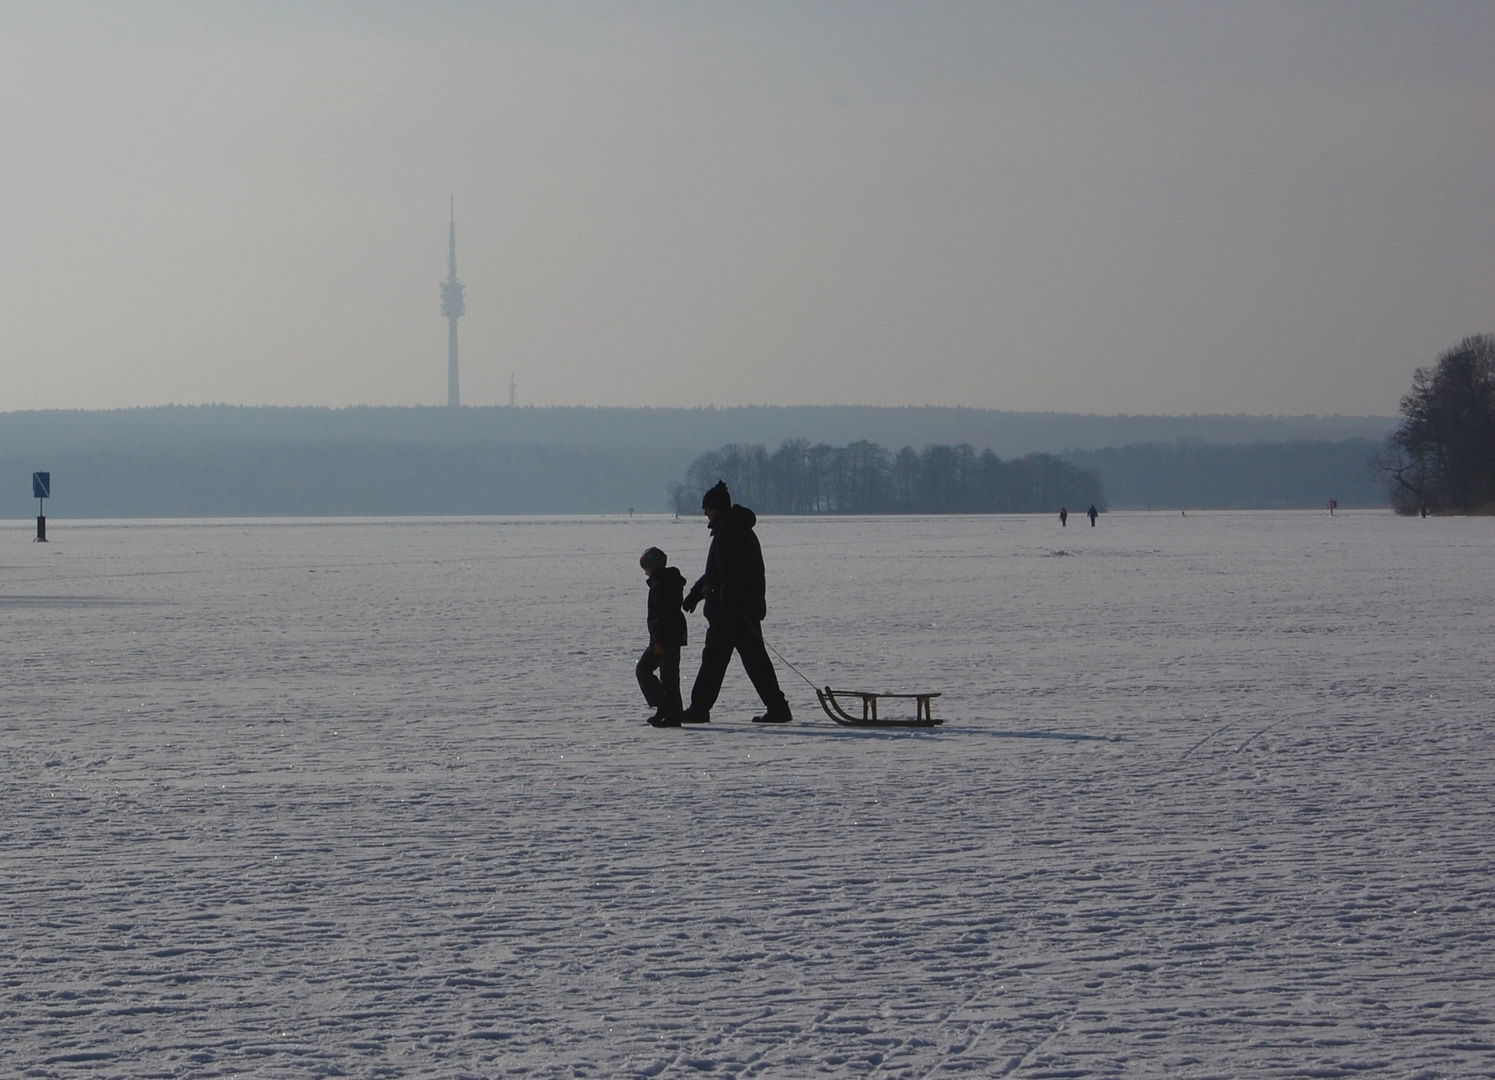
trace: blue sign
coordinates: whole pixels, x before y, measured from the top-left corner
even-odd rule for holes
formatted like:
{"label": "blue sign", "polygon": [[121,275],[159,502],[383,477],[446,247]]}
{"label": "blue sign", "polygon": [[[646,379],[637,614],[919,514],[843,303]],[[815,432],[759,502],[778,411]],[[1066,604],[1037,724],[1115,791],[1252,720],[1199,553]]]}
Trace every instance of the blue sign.
{"label": "blue sign", "polygon": [[32,477],[33,483],[33,498],[44,499],[50,497],[50,472],[34,472]]}

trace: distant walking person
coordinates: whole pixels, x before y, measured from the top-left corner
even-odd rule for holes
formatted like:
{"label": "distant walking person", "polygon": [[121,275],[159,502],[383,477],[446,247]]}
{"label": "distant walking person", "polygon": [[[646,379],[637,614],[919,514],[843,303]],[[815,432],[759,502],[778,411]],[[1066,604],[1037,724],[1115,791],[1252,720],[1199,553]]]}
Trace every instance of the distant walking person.
{"label": "distant walking person", "polygon": [[1092,528],[1096,525],[1098,514],[1097,508],[1092,504],[1087,512],[1090,522]]}
{"label": "distant walking person", "polygon": [[650,643],[636,665],[636,677],[645,699],[656,711],[647,721],[654,727],[679,727],[682,704],[680,685],[680,659],[682,647],[687,642],[687,625],[682,609],[685,579],[678,569],[667,565],[667,555],[656,547],[649,547],[638,560],[646,575],[649,589],[647,620]]}
{"label": "distant walking person", "polygon": [[756,516],[751,509],[733,504],[726,483],[719,481],[701,500],[712,536],[705,573],[694,585],[681,606],[691,613],[704,598],[707,629],[700,669],[692,690],[690,706],[680,716],[681,723],[707,723],[718,696],[732,654],[735,649],[754,687],[767,709],[752,721],[762,723],[788,723],[793,717],[763,642],[761,623],[766,614],[766,575],[760,545],[754,530]]}
{"label": "distant walking person", "polygon": [[1059,513],[1059,517],[1062,527],[1067,527],[1067,508],[1062,507]]}

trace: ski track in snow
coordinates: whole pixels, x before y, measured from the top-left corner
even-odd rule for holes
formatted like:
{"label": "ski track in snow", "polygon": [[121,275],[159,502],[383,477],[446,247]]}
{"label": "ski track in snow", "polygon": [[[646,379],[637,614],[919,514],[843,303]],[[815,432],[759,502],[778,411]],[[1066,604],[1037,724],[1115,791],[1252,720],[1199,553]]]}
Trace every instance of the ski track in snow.
{"label": "ski track in snow", "polygon": [[[1490,730],[1495,634],[1495,520],[1399,520],[1388,513],[1113,514],[1070,531],[1048,518],[762,519],[770,586],[767,640],[819,683],[859,689],[940,689],[937,731],[855,731],[832,726],[795,674],[778,664],[797,722],[766,730],[746,722],[757,703],[736,662],[709,727],[650,730],[631,669],[646,640],[639,550],[658,543],[693,580],[708,541],[701,522],[651,518],[52,523],[52,544],[27,544],[19,526],[0,564],[5,690],[0,697],[0,1073],[20,1077],[800,1076],[1470,1076],[1495,1074],[1495,761]],[[687,688],[704,630],[691,619]]]}

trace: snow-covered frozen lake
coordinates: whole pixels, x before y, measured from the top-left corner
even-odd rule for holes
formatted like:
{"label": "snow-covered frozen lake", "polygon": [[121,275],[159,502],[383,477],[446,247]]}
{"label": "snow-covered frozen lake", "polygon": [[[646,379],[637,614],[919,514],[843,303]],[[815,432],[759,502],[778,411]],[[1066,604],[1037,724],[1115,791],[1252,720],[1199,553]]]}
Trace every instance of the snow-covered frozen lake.
{"label": "snow-covered frozen lake", "polygon": [[[767,729],[747,722],[757,702],[735,661],[709,727],[651,730],[631,669],[646,640],[640,550],[657,543],[694,579],[708,543],[703,521],[645,518],[49,523],[50,545],[28,543],[32,522],[12,523],[0,562],[4,681],[0,707],[0,1074],[11,1076],[928,1076],[1466,1076],[1495,1074],[1495,520],[1402,520],[1385,513],[1115,514],[1061,529],[1052,518],[763,519],[771,644],[816,682],[851,688],[940,690],[935,731],[864,732],[832,726],[799,676],[779,664],[797,722]],[[703,628],[695,616],[685,664],[688,687]]]}

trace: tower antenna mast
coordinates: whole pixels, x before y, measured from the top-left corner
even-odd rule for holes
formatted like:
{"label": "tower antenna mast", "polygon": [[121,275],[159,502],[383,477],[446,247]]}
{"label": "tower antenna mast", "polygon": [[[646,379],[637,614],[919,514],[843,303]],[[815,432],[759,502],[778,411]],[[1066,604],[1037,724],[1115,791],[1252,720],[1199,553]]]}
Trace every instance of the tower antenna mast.
{"label": "tower antenna mast", "polygon": [[464,287],[457,277],[454,200],[454,194],[451,200],[451,215],[449,229],[449,271],[447,280],[441,283],[442,314],[449,322],[448,407],[455,409],[460,406],[458,347],[458,320],[465,312]]}

